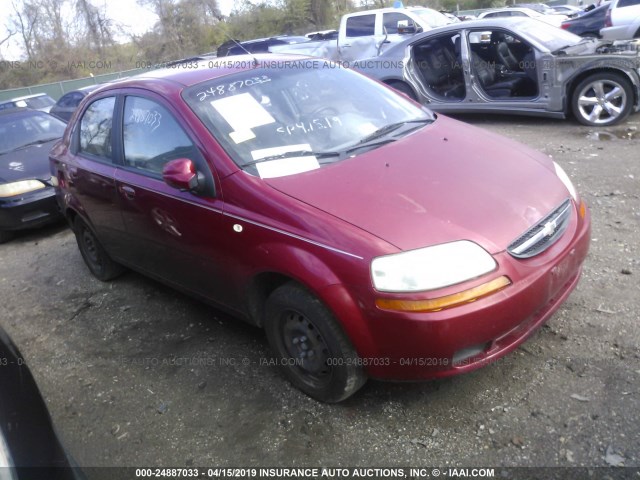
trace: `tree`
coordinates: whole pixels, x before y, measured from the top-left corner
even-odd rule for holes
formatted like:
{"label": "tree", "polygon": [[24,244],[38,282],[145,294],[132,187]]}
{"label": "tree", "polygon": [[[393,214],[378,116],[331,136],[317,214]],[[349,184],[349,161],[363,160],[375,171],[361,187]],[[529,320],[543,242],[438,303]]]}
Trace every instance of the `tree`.
{"label": "tree", "polygon": [[107,17],[105,12],[98,9],[87,0],[76,0],[76,9],[83,19],[87,30],[87,38],[89,47],[94,47],[100,54],[106,46],[113,44],[112,29],[112,22]]}

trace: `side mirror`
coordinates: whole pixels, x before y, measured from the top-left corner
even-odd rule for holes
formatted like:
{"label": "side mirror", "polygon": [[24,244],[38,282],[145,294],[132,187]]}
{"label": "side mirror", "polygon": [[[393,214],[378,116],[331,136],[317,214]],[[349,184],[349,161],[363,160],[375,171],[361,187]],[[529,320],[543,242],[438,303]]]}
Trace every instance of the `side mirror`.
{"label": "side mirror", "polygon": [[406,20],[400,20],[397,24],[397,30],[398,34],[413,34],[417,33],[417,28],[415,24]]}
{"label": "side mirror", "polygon": [[205,182],[204,176],[201,172],[197,172],[195,165],[190,159],[182,158],[170,161],[163,167],[162,176],[165,183],[174,188],[184,191],[189,191],[194,193],[198,193],[203,189]]}

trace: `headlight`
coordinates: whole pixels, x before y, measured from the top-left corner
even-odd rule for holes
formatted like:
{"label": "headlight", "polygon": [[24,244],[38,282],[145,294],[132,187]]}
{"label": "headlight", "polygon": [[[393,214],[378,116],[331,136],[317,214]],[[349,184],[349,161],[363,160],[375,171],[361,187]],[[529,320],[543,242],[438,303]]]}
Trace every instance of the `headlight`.
{"label": "headlight", "polygon": [[44,188],[46,185],[41,182],[37,180],[32,179],[30,180],[24,180],[0,185],[0,197],[9,197],[26,193]]}
{"label": "headlight", "polygon": [[[0,479],[12,479],[16,478],[12,473],[11,467],[14,467],[10,452],[6,443],[4,436],[0,430]],[[5,471],[6,475],[3,475],[2,471]]]}
{"label": "headlight", "polygon": [[371,273],[374,286],[378,291],[387,292],[412,292],[436,289],[466,281],[480,276],[494,270],[497,264],[491,255],[478,245],[470,241],[463,240],[381,257],[373,259],[371,266]]}
{"label": "headlight", "polygon": [[578,202],[578,197],[577,192],[569,177],[559,164],[554,161],[554,165],[556,174],[563,183],[575,201]]}

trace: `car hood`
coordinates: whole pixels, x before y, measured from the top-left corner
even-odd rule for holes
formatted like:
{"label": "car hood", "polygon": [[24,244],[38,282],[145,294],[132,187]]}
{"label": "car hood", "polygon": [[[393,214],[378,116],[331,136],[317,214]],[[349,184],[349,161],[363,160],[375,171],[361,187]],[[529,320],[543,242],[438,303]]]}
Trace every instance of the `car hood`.
{"label": "car hood", "polygon": [[626,40],[618,41],[596,40],[589,40],[583,41],[573,46],[565,48],[561,50],[567,56],[607,55],[612,55],[612,54],[628,56],[638,56],[640,52],[637,41],[633,40]]}
{"label": "car hood", "polygon": [[45,143],[32,145],[0,155],[0,182],[7,183],[24,179],[49,179],[51,175],[49,168],[49,163],[48,156],[51,146],[60,139],[54,139]]}
{"label": "car hood", "polygon": [[520,235],[569,197],[569,192],[557,176],[549,158],[522,145],[486,131],[440,116],[435,122],[395,142],[338,163],[305,173],[264,180],[273,188],[352,224],[390,243],[402,251],[462,239],[475,241],[491,253],[501,252]]}

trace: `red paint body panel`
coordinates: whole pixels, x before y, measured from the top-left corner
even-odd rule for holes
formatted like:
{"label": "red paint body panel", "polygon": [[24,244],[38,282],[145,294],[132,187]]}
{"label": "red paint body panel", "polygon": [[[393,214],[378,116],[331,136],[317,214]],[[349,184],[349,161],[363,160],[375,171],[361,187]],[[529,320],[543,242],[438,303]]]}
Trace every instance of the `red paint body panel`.
{"label": "red paint body panel", "polygon": [[[263,319],[247,306],[254,280],[264,273],[280,274],[300,283],[316,295],[335,315],[365,363],[369,376],[391,379],[420,379],[451,375],[477,368],[513,350],[555,311],[577,283],[589,246],[590,217],[580,218],[576,202],[572,202],[571,220],[562,238],[541,254],[526,260],[516,259],[504,251],[509,244],[570,196],[547,157],[509,140],[443,117],[393,143],[319,169],[279,178],[261,179],[240,169],[180,96],[185,86],[237,71],[230,69],[202,69],[189,72],[163,72],[109,86],[87,97],[73,119],[78,120],[89,103],[103,95],[141,95],[163,105],[193,141],[204,162],[198,169],[207,172],[211,194],[199,196],[170,187],[162,181],[120,164],[107,165],[71,152],[73,120],[61,142],[51,152],[52,172],[61,180],[57,198],[64,212],[79,214],[88,222],[108,252],[120,262],[199,297],[225,307],[259,325]],[[374,290],[369,266],[375,257],[461,239],[472,240],[490,252],[498,265],[496,270],[473,280],[433,291],[404,294],[379,293]],[[383,311],[374,306],[377,298],[430,299],[478,286],[504,274],[513,283],[499,292],[472,303],[433,313],[406,313]],[[478,353],[460,365],[452,365],[452,358],[463,349],[483,345]]]}
{"label": "red paint body panel", "polygon": [[553,170],[552,162],[537,152],[538,161],[548,166],[548,172],[530,158],[530,150],[520,144],[517,148],[505,148],[505,139],[441,116],[434,124],[387,146],[328,167],[292,177],[271,179],[266,182],[279,190],[356,225],[404,250],[409,250],[459,239],[471,239],[492,253],[503,251],[512,241],[569,197],[566,189]]}

